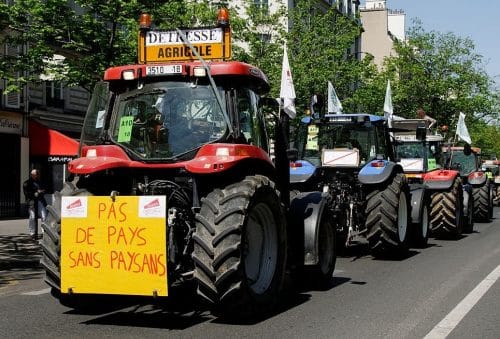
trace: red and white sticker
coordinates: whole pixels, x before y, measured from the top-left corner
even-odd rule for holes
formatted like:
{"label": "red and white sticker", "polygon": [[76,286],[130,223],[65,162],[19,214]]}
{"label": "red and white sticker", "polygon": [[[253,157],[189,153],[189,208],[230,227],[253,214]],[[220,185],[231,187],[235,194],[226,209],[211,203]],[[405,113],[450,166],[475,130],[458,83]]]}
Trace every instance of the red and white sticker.
{"label": "red and white sticker", "polygon": [[139,196],[139,217],[144,218],[166,218],[166,196]]}
{"label": "red and white sticker", "polygon": [[88,215],[88,197],[84,196],[74,196],[76,197],[68,196],[63,196],[61,203],[61,217],[80,218],[86,218]]}

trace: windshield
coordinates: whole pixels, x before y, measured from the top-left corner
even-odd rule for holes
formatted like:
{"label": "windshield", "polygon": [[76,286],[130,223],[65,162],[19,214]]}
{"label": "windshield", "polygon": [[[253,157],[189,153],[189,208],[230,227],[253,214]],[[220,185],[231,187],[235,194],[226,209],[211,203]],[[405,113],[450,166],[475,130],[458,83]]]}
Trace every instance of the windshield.
{"label": "windshield", "polygon": [[414,158],[424,158],[425,152],[425,146],[421,143],[403,143],[401,144],[397,144],[396,147],[396,157],[399,158],[403,159]]}
{"label": "windshield", "polygon": [[359,154],[360,165],[364,165],[367,162],[375,158],[378,152],[384,154],[385,150],[381,149],[377,150],[377,138],[376,129],[373,125],[351,124],[345,124],[341,125],[335,124],[320,124],[316,125],[302,125],[299,138],[301,145],[299,145],[300,154],[299,155],[302,159],[307,160],[318,166],[321,162],[321,154],[324,150],[343,149],[358,150]]}
{"label": "windshield", "polygon": [[419,142],[405,142],[401,143],[397,143],[395,147],[396,156],[400,161],[403,166],[407,163],[403,159],[422,159],[426,162],[427,166],[427,170],[432,170],[437,168],[441,168],[441,160],[439,150],[439,146],[434,142],[429,142],[425,143]]}
{"label": "windshield", "polygon": [[476,170],[476,158],[473,152],[471,154],[467,156],[461,151],[453,151],[452,156],[452,167],[457,168],[459,168],[460,173],[461,177],[467,175]]}
{"label": "windshield", "polygon": [[107,105],[110,100],[110,94],[108,84],[103,82],[98,82],[95,87],[87,111],[82,130],[81,142],[86,145],[93,145],[97,143],[103,130],[105,123],[105,116]]}
{"label": "windshield", "polygon": [[[162,82],[145,85],[140,89],[129,92],[118,97],[115,107],[115,116],[112,136],[114,140],[144,159],[158,159],[171,158],[193,150],[204,144],[218,140],[226,133],[227,127],[223,114],[211,87],[179,82]],[[219,88],[222,99],[224,93]]]}

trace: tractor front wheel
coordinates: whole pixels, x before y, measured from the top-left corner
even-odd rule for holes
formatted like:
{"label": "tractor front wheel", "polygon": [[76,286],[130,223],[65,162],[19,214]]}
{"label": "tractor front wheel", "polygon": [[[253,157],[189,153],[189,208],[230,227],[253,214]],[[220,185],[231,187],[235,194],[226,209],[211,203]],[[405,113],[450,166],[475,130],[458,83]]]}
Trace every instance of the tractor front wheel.
{"label": "tractor front wheel", "polygon": [[430,217],[428,204],[424,202],[422,208],[421,213],[420,224],[414,225],[414,234],[413,239],[414,245],[418,248],[423,248],[427,246],[429,233],[430,233]]}

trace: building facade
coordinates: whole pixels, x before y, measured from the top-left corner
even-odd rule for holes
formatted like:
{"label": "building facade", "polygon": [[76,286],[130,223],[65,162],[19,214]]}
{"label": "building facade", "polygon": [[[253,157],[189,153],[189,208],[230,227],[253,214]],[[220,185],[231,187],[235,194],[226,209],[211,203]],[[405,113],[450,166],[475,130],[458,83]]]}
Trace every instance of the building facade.
{"label": "building facade", "polygon": [[365,5],[360,7],[360,16],[364,32],[362,33],[360,46],[362,55],[369,54],[374,55],[374,63],[381,69],[385,57],[394,55],[394,51],[393,46],[396,39],[403,41],[405,40],[405,13],[401,10],[388,10],[386,0],[366,0]]}
{"label": "building facade", "polygon": [[[25,86],[18,92],[6,92],[7,83],[4,79],[0,79],[0,142],[2,149],[3,164],[0,168],[0,218],[25,216],[27,212],[22,186],[23,182],[28,179],[30,170],[36,168],[41,171],[42,179],[50,198],[50,193],[61,189],[64,181],[67,162],[77,155],[79,135],[90,96],[88,92],[80,88],[70,88],[61,83],[47,80]],[[6,44],[0,46],[0,57],[22,54],[25,47],[13,47]]]}

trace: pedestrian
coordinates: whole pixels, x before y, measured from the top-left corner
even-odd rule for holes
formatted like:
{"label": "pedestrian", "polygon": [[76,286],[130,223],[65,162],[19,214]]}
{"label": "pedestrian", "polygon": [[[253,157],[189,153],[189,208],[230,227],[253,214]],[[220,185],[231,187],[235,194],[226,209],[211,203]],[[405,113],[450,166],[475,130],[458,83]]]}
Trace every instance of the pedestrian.
{"label": "pedestrian", "polygon": [[28,205],[29,217],[28,229],[31,237],[34,240],[38,239],[38,217],[40,217],[43,223],[45,220],[47,214],[46,207],[47,204],[44,195],[45,190],[42,185],[40,181],[40,173],[38,169],[33,169],[30,174],[30,178],[26,180],[23,184],[23,189],[26,201]]}
{"label": "pedestrian", "polygon": [[426,114],[426,112],[421,108],[420,107],[417,111],[417,118],[419,119],[423,119],[429,121],[429,125],[428,128],[430,129],[436,122],[436,120]]}

